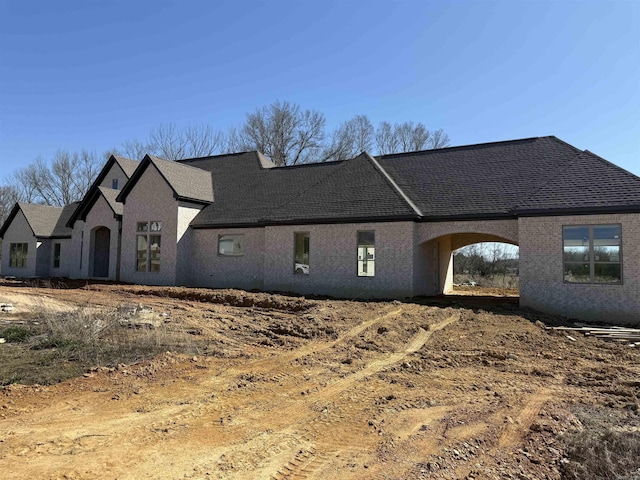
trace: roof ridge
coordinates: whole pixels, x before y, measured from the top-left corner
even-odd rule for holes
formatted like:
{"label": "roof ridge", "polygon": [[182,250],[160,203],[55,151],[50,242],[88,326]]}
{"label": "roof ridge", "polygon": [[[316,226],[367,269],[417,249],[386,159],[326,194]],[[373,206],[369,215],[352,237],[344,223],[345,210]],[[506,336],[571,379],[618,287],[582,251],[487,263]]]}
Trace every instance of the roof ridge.
{"label": "roof ridge", "polygon": [[618,170],[637,179],[640,177],[627,170],[620,166],[588,150],[585,150],[580,152],[580,153],[588,155],[595,158],[601,162],[614,167]]}
{"label": "roof ridge", "polygon": [[[520,209],[521,205],[525,204],[536,194],[537,194],[549,185],[549,178],[545,178],[540,180],[536,186],[532,188],[532,189],[524,198],[511,208],[510,212],[514,212]],[[550,137],[558,141],[561,143],[572,147],[575,156],[562,164],[559,171],[554,172],[554,177],[557,177],[559,173],[564,172],[571,167],[573,163],[579,156],[582,152],[578,149],[562,141],[555,137]]]}
{"label": "roof ridge", "polygon": [[394,190],[411,208],[419,217],[423,217],[421,210],[417,206],[411,199],[401,188],[395,181],[391,176],[379,163],[375,158],[365,151],[360,155],[364,155],[368,159],[391,186]]}
{"label": "roof ridge", "polygon": [[507,144],[530,142],[548,138],[557,138],[553,136],[544,136],[540,137],[531,137],[519,139],[497,141],[446,147],[434,149],[428,149],[406,152],[391,153],[382,155],[376,155],[376,157],[381,159],[385,158],[402,156],[419,155],[435,153],[446,151],[451,151],[467,149],[482,148],[489,148],[489,147]]}
{"label": "roof ridge", "polygon": [[165,159],[151,155],[147,155],[152,161],[153,164],[156,160],[170,164],[177,164],[181,166],[182,167],[184,167],[197,170],[201,172],[203,172],[212,173],[201,168],[190,165],[179,163],[178,161]]}
{"label": "roof ridge", "polygon": [[[257,150],[247,150],[247,151],[227,153],[223,153],[214,155],[186,158],[173,160],[164,160],[180,163],[188,161],[197,160],[204,160],[230,156],[237,156],[256,152],[261,153]],[[155,158],[161,158],[160,156]]]}

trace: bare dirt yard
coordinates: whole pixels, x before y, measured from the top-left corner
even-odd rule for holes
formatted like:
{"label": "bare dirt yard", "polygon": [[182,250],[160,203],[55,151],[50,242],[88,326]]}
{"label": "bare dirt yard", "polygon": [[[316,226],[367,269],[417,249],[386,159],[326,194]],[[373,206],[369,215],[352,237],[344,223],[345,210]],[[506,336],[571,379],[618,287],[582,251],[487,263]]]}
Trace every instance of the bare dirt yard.
{"label": "bare dirt yard", "polygon": [[[517,298],[507,292],[500,298],[451,298],[420,302],[363,302],[314,299],[237,291],[106,285],[80,285],[51,288],[5,282],[0,288],[0,302],[13,304],[14,311],[0,314],[0,336],[14,339],[0,344],[0,478],[21,479],[527,479],[598,478],[596,470],[620,454],[619,478],[640,479],[637,448],[640,444],[640,351],[636,348],[543,328],[562,319],[518,309]],[[579,458],[585,452],[595,463]]]}

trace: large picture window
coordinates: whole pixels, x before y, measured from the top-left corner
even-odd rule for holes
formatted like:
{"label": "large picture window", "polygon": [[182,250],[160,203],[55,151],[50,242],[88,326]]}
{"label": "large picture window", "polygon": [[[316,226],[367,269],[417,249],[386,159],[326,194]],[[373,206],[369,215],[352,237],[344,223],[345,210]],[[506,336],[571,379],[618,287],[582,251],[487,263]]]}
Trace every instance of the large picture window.
{"label": "large picture window", "polygon": [[308,275],[310,267],[310,236],[309,232],[295,232],[294,237],[294,274]]}
{"label": "large picture window", "polygon": [[244,234],[237,234],[235,235],[220,235],[218,238],[218,254],[221,256],[240,256],[244,255]]}
{"label": "large picture window", "polygon": [[576,226],[563,226],[564,281],[568,283],[585,283],[618,284],[622,282],[621,225],[576,225]]}
{"label": "large picture window", "polygon": [[357,231],[357,255],[358,259],[357,262],[358,276],[365,277],[373,277],[375,274],[375,231]]}
{"label": "large picture window", "polygon": [[137,222],[136,246],[137,250],[136,263],[136,270],[143,272],[159,272],[161,263],[161,240],[162,222],[156,221],[150,222]]}
{"label": "large picture window", "polygon": [[17,268],[27,268],[28,250],[28,243],[10,243],[10,267]]}

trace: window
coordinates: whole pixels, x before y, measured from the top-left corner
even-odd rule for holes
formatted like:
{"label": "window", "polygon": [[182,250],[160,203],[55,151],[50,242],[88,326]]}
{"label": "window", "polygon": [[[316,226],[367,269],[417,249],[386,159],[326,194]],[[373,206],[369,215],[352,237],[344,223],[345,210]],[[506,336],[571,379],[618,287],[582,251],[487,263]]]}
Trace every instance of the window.
{"label": "window", "polygon": [[112,179],[112,189],[113,189],[117,190],[118,188],[118,179],[116,178],[114,179]]}
{"label": "window", "polygon": [[294,232],[294,274],[309,275],[309,270],[310,236],[309,232]]}
{"label": "window", "polygon": [[358,262],[357,260],[358,268],[358,276],[365,277],[373,277],[375,274],[375,231],[357,231]]}
{"label": "window", "polygon": [[156,221],[151,222],[138,222],[137,226],[136,247],[137,251],[136,262],[136,270],[143,272],[159,272],[161,260],[161,238],[162,222]]}
{"label": "window", "polygon": [[221,256],[240,256],[244,255],[244,234],[237,234],[235,235],[220,235],[218,239],[218,254]]}
{"label": "window", "polygon": [[568,283],[583,283],[620,284],[622,280],[621,257],[621,225],[598,225],[584,226],[563,226],[564,281]]}
{"label": "window", "polygon": [[17,268],[27,268],[28,250],[28,243],[10,243],[10,267]]}
{"label": "window", "polygon": [[54,268],[59,268],[60,266],[61,247],[61,243],[54,243],[53,267]]}

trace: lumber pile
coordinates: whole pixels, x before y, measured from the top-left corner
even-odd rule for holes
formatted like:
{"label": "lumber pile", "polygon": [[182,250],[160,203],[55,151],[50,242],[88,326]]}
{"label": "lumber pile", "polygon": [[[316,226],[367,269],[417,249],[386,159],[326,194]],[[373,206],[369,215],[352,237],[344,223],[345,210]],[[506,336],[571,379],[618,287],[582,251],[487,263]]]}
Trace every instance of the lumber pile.
{"label": "lumber pile", "polygon": [[553,327],[545,327],[548,329],[563,331],[567,333],[572,332],[582,333],[586,336],[592,336],[603,340],[624,343],[632,347],[640,347],[640,329],[614,326],[590,326],[583,324],[575,324],[574,327],[565,326]]}

